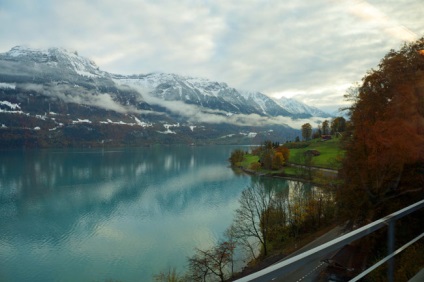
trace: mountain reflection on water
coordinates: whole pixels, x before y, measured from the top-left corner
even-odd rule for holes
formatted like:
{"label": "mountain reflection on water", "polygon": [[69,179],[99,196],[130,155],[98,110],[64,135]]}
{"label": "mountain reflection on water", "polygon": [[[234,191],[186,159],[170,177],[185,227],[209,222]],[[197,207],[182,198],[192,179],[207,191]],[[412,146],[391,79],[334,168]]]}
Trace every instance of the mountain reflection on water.
{"label": "mountain reflection on water", "polygon": [[[109,279],[124,281],[150,281],[154,274],[174,267],[182,271],[186,266],[186,258],[193,254],[195,248],[210,248],[231,223],[241,193],[252,181],[249,176],[235,174],[228,166],[228,157],[235,146],[210,146],[200,147],[178,146],[157,146],[146,148],[34,150],[3,151],[0,156],[0,281],[103,281]],[[279,185],[283,187],[289,185],[285,181],[268,180]]]}

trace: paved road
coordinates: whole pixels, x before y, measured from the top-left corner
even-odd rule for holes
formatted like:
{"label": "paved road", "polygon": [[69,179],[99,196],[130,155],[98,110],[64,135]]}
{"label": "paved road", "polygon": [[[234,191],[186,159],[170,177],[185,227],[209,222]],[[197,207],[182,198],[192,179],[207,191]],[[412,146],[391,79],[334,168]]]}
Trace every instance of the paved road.
{"label": "paved road", "polygon": [[[279,277],[272,281],[280,282],[281,281],[300,281],[304,282],[309,281],[315,281],[317,276],[323,268],[327,265],[319,260],[313,260],[287,275],[283,277]],[[344,234],[343,233],[344,226],[337,226],[331,230],[307,245],[297,251],[289,256],[288,258],[294,256],[311,249],[330,241]]]}
{"label": "paved road", "polygon": [[[290,273],[283,276],[277,277],[272,277],[268,276],[254,280],[256,281],[267,282],[265,281],[278,282],[296,282],[315,281],[316,277],[326,265],[319,260],[312,260],[306,263],[301,267],[295,270]],[[338,226],[328,232],[307,245],[298,250],[284,259],[287,259],[316,247],[332,240],[342,235],[344,227],[342,226]]]}

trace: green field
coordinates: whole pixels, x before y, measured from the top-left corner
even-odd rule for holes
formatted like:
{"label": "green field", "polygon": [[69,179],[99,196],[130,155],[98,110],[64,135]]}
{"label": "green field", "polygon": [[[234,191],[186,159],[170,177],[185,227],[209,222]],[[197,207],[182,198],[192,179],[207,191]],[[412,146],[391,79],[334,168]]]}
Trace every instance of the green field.
{"label": "green field", "polygon": [[295,164],[304,164],[304,153],[308,150],[315,150],[319,151],[320,155],[312,157],[312,166],[334,169],[338,169],[340,165],[338,161],[343,157],[344,151],[340,147],[340,139],[335,139],[324,141],[320,139],[315,139],[308,142],[309,146],[299,149],[290,149],[290,158],[289,162]]}
{"label": "green field", "polygon": [[[334,139],[323,141],[320,139],[316,139],[306,142],[289,144],[289,146],[305,146],[304,148],[296,149],[290,149],[290,157],[287,164],[297,164],[302,166],[326,168],[336,170],[340,168],[340,160],[343,158],[344,152],[340,147],[340,139]],[[236,165],[248,170],[254,170],[260,174],[274,175],[291,177],[302,178],[310,178],[311,176],[309,170],[305,167],[287,165],[278,170],[266,170],[262,168],[253,169],[252,165],[257,164],[259,160],[259,156],[249,154],[245,154],[242,161]],[[304,153],[309,150],[315,150],[319,152],[319,156],[313,156],[308,163]]]}
{"label": "green field", "polygon": [[259,160],[259,156],[251,155],[245,155],[243,160],[240,164],[240,166],[244,167],[245,168],[249,168],[252,163],[260,161]]}

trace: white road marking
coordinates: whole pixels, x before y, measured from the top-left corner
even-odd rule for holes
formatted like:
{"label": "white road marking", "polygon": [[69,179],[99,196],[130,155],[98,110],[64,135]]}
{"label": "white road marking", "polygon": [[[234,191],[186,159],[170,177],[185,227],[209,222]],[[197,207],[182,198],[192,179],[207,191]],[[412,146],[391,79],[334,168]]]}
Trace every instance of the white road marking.
{"label": "white road marking", "polygon": [[[295,282],[300,282],[309,276],[321,267],[324,263],[322,262],[311,271],[307,274]],[[273,281],[275,279],[274,277]]]}

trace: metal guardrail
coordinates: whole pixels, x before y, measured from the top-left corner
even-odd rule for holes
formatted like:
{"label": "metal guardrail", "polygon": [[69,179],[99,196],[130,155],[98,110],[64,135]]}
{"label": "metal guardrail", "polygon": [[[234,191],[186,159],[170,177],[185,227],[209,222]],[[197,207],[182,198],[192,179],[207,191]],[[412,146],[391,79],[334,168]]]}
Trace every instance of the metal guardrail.
{"label": "metal guardrail", "polygon": [[388,273],[388,281],[393,281],[393,257],[398,253],[402,251],[407,247],[417,241],[424,236],[424,233],[420,235],[402,247],[395,251],[394,250],[394,239],[395,221],[411,213],[424,207],[424,200],[421,201],[402,209],[376,221],[341,236],[335,239],[296,256],[280,262],[254,273],[237,280],[238,282],[257,281],[270,281],[282,275],[287,274],[301,266],[307,262],[314,260],[320,259],[331,252],[335,251],[350,243],[368,235],[383,227],[388,226],[388,256],[373,266],[369,268],[350,281],[356,281],[358,280],[385,262],[389,262]]}

